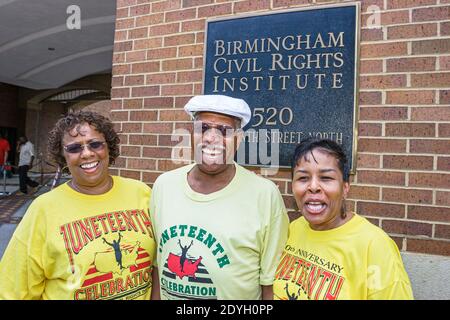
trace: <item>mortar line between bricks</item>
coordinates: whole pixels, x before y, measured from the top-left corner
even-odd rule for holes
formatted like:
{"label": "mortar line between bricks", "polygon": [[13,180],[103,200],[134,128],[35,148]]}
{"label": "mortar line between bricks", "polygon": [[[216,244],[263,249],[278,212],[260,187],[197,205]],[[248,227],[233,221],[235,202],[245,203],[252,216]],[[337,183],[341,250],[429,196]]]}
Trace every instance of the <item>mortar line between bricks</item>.
{"label": "mortar line between bricks", "polygon": [[[399,237],[408,239],[419,240],[435,240],[429,236],[420,235],[418,236],[416,235],[412,236],[414,235],[403,234],[393,233],[385,231],[389,236],[395,237]],[[413,251],[409,251],[407,252],[411,252]]]}
{"label": "mortar line between bricks", "polygon": [[381,33],[382,31],[382,36],[383,40],[381,41],[387,41],[388,39],[388,27],[386,26],[382,26],[381,29],[382,29]]}
{"label": "mortar line between bricks", "polygon": [[[401,173],[430,174],[436,173],[437,174],[449,174],[449,172],[444,170],[435,170],[431,169],[427,171],[422,169],[404,169],[402,172],[401,169],[400,169],[380,168],[367,168],[363,167],[365,168],[357,168],[357,171],[377,171],[386,172]],[[368,170],[371,169],[373,170]]]}
{"label": "mortar line between bricks", "polygon": [[444,70],[440,70],[440,59],[442,57],[437,58],[435,63],[435,67],[437,71],[446,71]]}
{"label": "mortar line between bricks", "polygon": [[434,237],[433,240],[443,241],[448,242],[450,242],[450,240],[447,238],[440,238]]}
{"label": "mortar line between bricks", "polygon": [[436,35],[432,36],[430,36],[419,38],[409,38],[405,39],[401,38],[397,39],[379,40],[369,41],[361,41],[360,45],[367,45],[380,44],[378,45],[387,44],[398,44],[416,42],[420,42],[436,40],[450,40],[449,36],[440,37]]}
{"label": "mortar line between bricks", "polygon": [[[366,167],[361,167],[356,169],[359,171],[360,170],[366,170],[373,169],[373,171],[381,170],[385,171],[389,171],[401,173],[407,172],[418,173],[428,173],[428,174],[432,173],[445,174],[449,174],[449,172],[445,170],[443,170],[429,169],[428,171],[423,169],[409,169],[411,168],[405,169],[394,169],[382,167],[378,168]],[[414,155],[407,154],[403,154],[403,156],[410,157],[416,157],[419,155],[413,154]],[[381,154],[377,154],[375,155],[379,155]]]}
{"label": "mortar line between bricks", "polygon": [[[382,172],[402,173],[408,173],[410,170],[410,169],[400,169],[380,168],[357,168],[357,171],[374,171],[376,172],[382,170]],[[421,169],[417,170],[411,170],[411,174],[412,173],[417,173],[430,174],[430,171],[428,171]],[[436,170],[436,173],[441,174],[445,174],[446,172],[449,177],[450,177],[450,172],[446,171],[440,171]],[[435,171],[431,172],[434,173],[435,173]]]}
{"label": "mortar line between bricks", "polygon": [[[397,107],[404,108],[408,107],[408,105],[388,104],[390,105],[375,104],[377,105],[359,105],[359,107],[364,108],[393,108]],[[436,105],[432,104],[434,105],[414,105],[410,107],[415,109],[420,108],[446,108],[450,107],[450,105]],[[402,121],[406,121],[405,119],[393,120],[376,119],[374,120],[360,120],[363,121],[376,121],[380,122],[385,121],[385,122],[394,121],[400,122]],[[450,121],[450,120],[422,120],[425,121],[431,121],[446,122]],[[413,120],[416,121],[422,121],[420,120]]]}
{"label": "mortar line between bricks", "polygon": [[446,154],[442,154],[418,153],[411,154],[401,153],[397,153],[393,152],[385,153],[374,152],[366,151],[360,151],[362,152],[358,152],[358,154],[371,155],[391,156],[403,156],[410,157],[408,156],[414,157],[418,156],[427,157],[431,157],[435,156],[436,157],[447,157],[450,155]]}
{"label": "mortar line between bricks", "polygon": [[[378,187],[384,189],[393,189],[403,191],[431,191],[433,196],[433,192],[448,192],[448,189],[441,189],[429,187],[418,187],[399,185],[381,185],[377,184],[369,185],[365,185],[363,186],[357,183],[354,183],[353,186],[366,187],[371,187],[373,188]],[[379,201],[384,201],[382,197]],[[431,204],[435,203],[434,201],[433,203],[429,203]],[[154,158],[150,158],[148,159],[152,159]],[[355,200],[357,199],[353,199],[351,200]]]}
{"label": "mortar line between bricks", "polygon": [[[438,8],[444,8],[450,5],[448,4],[429,4],[421,6],[402,8],[396,8],[388,9],[388,8],[381,10],[377,11],[380,13],[391,13],[405,11],[421,9]],[[366,11],[361,11],[361,16],[366,15],[371,15],[371,13]]]}
{"label": "mortar line between bricks", "polygon": [[[405,76],[412,75],[421,75],[442,74],[450,74],[450,69],[448,70],[440,70],[420,71],[409,71],[389,72],[369,73],[362,73],[358,75],[361,76],[373,76],[371,77],[380,76],[390,76],[407,75]],[[410,88],[412,89],[416,87],[398,87],[401,88]],[[440,59],[435,59],[438,60]]]}
{"label": "mortar line between bricks", "polygon": [[[376,139],[385,140],[403,140],[407,139],[418,140],[423,140],[442,141],[450,141],[450,137],[441,137],[437,138],[433,137],[420,137],[402,136],[365,136],[362,138],[372,140]],[[384,154],[382,151],[378,154]],[[446,152],[445,154],[441,154],[444,155],[448,155]]]}
{"label": "mortar line between bricks", "polygon": [[[353,184],[353,186],[366,187],[374,188],[387,189],[393,189],[405,191],[430,191],[445,192],[449,192],[448,189],[432,187],[423,187],[411,186],[407,187],[403,185],[386,185],[374,184],[370,184],[364,183],[366,184],[359,183],[355,183],[357,184]],[[358,199],[348,198],[353,200],[357,200]],[[380,199],[381,202],[384,199]],[[396,203],[400,203],[402,202],[398,202]]]}
{"label": "mortar line between bricks", "polygon": [[386,200],[379,202],[375,200],[357,200],[357,202],[363,202],[367,203],[367,202],[371,203],[380,204],[401,205],[404,205],[407,210],[408,205],[409,206],[422,207],[429,207],[439,209],[447,209],[450,207],[446,206],[441,206],[430,204],[422,204],[402,203],[394,202]]}
{"label": "mortar line between bricks", "polygon": [[[384,92],[382,91],[389,92],[415,92],[413,91],[419,92],[423,92],[424,90],[429,92],[437,90],[447,90],[450,88],[446,87],[418,87],[410,88],[402,87],[402,88],[382,89],[371,89],[373,88],[367,89],[361,89],[360,92]],[[411,105],[411,103],[407,104],[405,105]],[[423,104],[427,104],[425,103],[420,103]]]}
{"label": "mortar line between bricks", "polygon": [[433,224],[432,227],[432,238],[435,238],[435,234],[436,224]]}
{"label": "mortar line between bricks", "polygon": [[381,100],[383,105],[386,104],[386,99],[387,97],[386,92],[387,91],[383,90],[381,92]]}
{"label": "mortar line between bricks", "polygon": [[[133,76],[152,75],[163,75],[169,73],[176,73],[192,71],[203,71],[203,69],[194,68],[192,69],[187,69],[175,71],[176,70],[157,71],[153,72],[141,73],[118,74],[114,74],[114,76],[122,76],[127,77],[125,76],[130,76],[135,77]],[[139,62],[136,63],[143,63],[148,62],[148,60],[147,61]],[[166,61],[168,60],[158,60],[159,62]],[[156,84],[153,86],[161,85],[163,84]],[[120,86],[123,87],[128,87],[128,84],[127,86],[123,85],[125,86]],[[115,88],[119,88],[120,87],[115,87]],[[145,85],[141,85],[139,86],[143,86]],[[150,61],[153,62],[155,61]]]}
{"label": "mortar line between bricks", "polygon": [[[415,219],[401,218],[386,216],[380,216],[377,218],[383,218],[383,220],[390,219],[388,220],[393,221],[410,222],[421,223],[431,225],[437,225],[435,224],[450,226],[450,223],[444,222],[433,221],[429,221],[419,220]],[[376,218],[376,216],[370,215],[363,215],[366,217]]]}
{"label": "mortar line between bricks", "polygon": [[[392,13],[406,11],[412,10],[411,11],[423,9],[436,8],[444,8],[448,6],[450,4],[429,4],[427,5],[419,6],[415,7],[399,8],[393,8],[389,9],[386,7],[385,9],[377,11],[380,13]],[[362,19],[364,15],[369,15],[373,14],[373,13],[365,11],[361,11],[361,13]]]}
{"label": "mortar line between bricks", "polygon": [[[444,242],[449,242],[450,244],[450,239],[444,238],[432,238],[428,236],[420,235],[414,235],[402,234],[386,232],[390,235],[396,237],[406,237],[407,239],[416,240],[428,240],[433,241],[431,240],[436,240]],[[410,252],[414,252],[412,251],[407,251]]]}
{"label": "mortar line between bricks", "polygon": [[[430,58],[443,57],[447,57],[450,53],[450,52],[446,52],[448,53],[432,53],[426,54],[406,55],[387,56],[373,57],[368,57],[360,58],[360,61],[369,61],[388,60],[392,60],[405,59],[409,58],[411,60],[415,58]],[[411,71],[414,72],[421,72],[419,71]]]}
{"label": "mortar line between bricks", "polygon": [[[378,30],[383,28],[384,27],[389,28],[398,27],[402,27],[420,25],[433,24],[437,24],[438,26],[442,23],[448,22],[448,20],[442,19],[443,20],[439,20],[419,21],[409,22],[399,23],[395,23],[391,24],[383,25],[379,27],[373,27],[363,26],[362,25],[361,30]],[[383,41],[381,40],[372,40],[375,41]],[[129,29],[125,29],[123,30],[127,30]],[[119,30],[122,31],[122,30],[123,29]]]}

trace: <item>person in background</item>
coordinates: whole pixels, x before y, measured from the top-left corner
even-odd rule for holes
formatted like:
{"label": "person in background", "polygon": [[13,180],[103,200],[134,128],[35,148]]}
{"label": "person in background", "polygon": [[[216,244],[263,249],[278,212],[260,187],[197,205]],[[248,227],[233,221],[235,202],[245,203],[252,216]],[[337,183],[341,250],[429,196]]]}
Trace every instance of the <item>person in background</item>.
{"label": "person in background", "polygon": [[10,149],[10,145],[8,141],[9,140],[6,140],[1,131],[0,133],[0,178],[3,178],[4,168],[4,167],[7,162],[8,157]]}
{"label": "person in background", "polygon": [[356,213],[346,210],[345,201],[350,188],[348,170],[346,166],[346,157],[341,147],[334,141],[326,140],[308,139],[299,144],[295,150],[292,162],[292,191],[298,207],[302,214],[300,218],[290,223],[289,237],[275,275],[274,290],[274,298],[286,300],[330,300],[355,299],[359,300],[374,299],[413,299],[411,285],[396,244],[384,231]]}
{"label": "person in background", "polygon": [[28,172],[33,166],[34,158],[34,147],[32,143],[25,136],[21,136],[17,143],[17,152],[19,152],[19,161],[18,165],[19,177],[20,194],[28,194],[28,190],[27,185],[34,189],[39,186],[39,183],[30,179],[28,176]]}
{"label": "person in background", "polygon": [[248,123],[251,116],[250,108],[244,100],[221,95],[194,96],[185,106],[185,111],[194,118],[192,138],[195,155],[195,163],[165,173],[158,177],[154,185],[151,203],[151,211],[158,247],[157,265],[160,278],[161,299],[235,299],[256,300],[273,298],[272,284],[277,263],[287,238],[288,218],[281,194],[275,184],[236,164],[233,159],[243,135],[242,128]]}
{"label": "person in background", "polygon": [[14,233],[0,263],[0,299],[32,299],[85,300],[110,299],[150,299],[152,287],[152,266],[155,253],[155,244],[149,212],[151,189],[140,181],[110,175],[109,168],[119,156],[119,138],[110,121],[97,113],[81,111],[66,115],[58,121],[49,135],[49,152],[54,161],[64,170],[69,169],[72,179],[33,201]]}

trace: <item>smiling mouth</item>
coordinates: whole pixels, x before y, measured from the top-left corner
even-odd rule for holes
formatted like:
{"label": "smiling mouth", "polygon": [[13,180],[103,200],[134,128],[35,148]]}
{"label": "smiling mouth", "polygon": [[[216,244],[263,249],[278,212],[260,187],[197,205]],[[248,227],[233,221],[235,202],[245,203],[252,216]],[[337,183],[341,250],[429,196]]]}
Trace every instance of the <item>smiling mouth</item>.
{"label": "smiling mouth", "polygon": [[85,170],[89,170],[95,168],[99,165],[99,163],[101,162],[97,161],[96,162],[86,163],[80,165],[81,168]]}
{"label": "smiling mouth", "polygon": [[202,153],[204,156],[211,157],[222,157],[225,151],[225,147],[221,145],[202,145],[201,148]]}
{"label": "smiling mouth", "polygon": [[206,148],[202,148],[202,153],[203,153],[209,156],[219,156],[223,154],[224,148],[220,147],[214,147],[212,148],[208,147],[204,147]]}
{"label": "smiling mouth", "polygon": [[311,201],[312,202],[307,202],[306,201],[305,206],[308,212],[314,214],[318,214],[322,212],[327,206],[325,203],[321,202],[317,202]]}

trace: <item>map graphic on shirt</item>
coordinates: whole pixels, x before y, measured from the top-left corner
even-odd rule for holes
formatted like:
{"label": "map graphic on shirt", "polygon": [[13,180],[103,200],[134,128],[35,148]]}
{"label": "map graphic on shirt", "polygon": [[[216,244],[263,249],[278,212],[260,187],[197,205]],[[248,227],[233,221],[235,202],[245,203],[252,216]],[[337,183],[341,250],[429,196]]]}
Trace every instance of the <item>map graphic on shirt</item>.
{"label": "map graphic on shirt", "polygon": [[196,260],[186,259],[183,264],[181,261],[181,256],[175,255],[171,253],[170,253],[168,258],[167,263],[169,270],[173,272],[181,279],[185,276],[190,276],[195,278],[195,275],[198,270],[198,267],[202,259],[202,257],[201,257]]}
{"label": "map graphic on shirt", "polygon": [[122,275],[124,269],[128,268],[132,266],[137,266],[138,252],[139,241],[137,241],[135,245],[130,247],[130,246],[123,245],[119,247],[120,252],[118,253],[116,249],[111,250],[111,249],[104,252],[99,252],[95,254],[94,263],[96,269],[100,272],[106,273],[111,272]]}
{"label": "map graphic on shirt", "polygon": [[[59,227],[61,236],[64,241],[71,269],[75,279],[82,285],[73,292],[74,300],[86,300],[133,299],[147,294],[151,287],[152,281],[151,275],[152,269],[152,257],[144,248],[141,241],[136,240],[130,241],[130,235],[135,239],[137,233],[145,237],[138,239],[143,240],[147,237],[153,239],[149,214],[142,210],[129,210],[98,215],[70,222]],[[90,266],[85,274],[76,271],[77,267],[76,261],[85,250],[93,250]],[[86,249],[92,245],[92,249]]]}
{"label": "map graphic on shirt", "polygon": [[202,260],[202,256],[195,260],[191,259],[187,259],[187,252],[191,247],[193,245],[193,241],[191,241],[190,245],[183,246],[180,240],[177,241],[182,251],[180,255],[177,255],[170,253],[168,258],[167,263],[169,270],[175,273],[181,280],[185,276],[191,276],[195,278],[195,274],[198,270],[198,266]]}
{"label": "map graphic on shirt", "polygon": [[161,286],[162,294],[164,294],[167,299],[179,299],[202,300],[206,299],[213,300],[217,300],[217,291],[204,264],[197,260],[199,262],[197,268],[195,276],[184,276],[182,280],[176,279],[178,277],[175,273],[171,272],[167,262],[164,266],[161,279]]}
{"label": "map graphic on shirt", "polygon": [[125,263],[127,266],[125,270],[119,270],[120,274],[125,274],[121,277],[117,277],[118,267],[110,268],[114,265],[115,259],[114,250],[96,253],[95,258],[84,278],[84,282],[79,289],[74,292],[74,300],[93,300],[128,299],[134,298],[145,294],[150,289],[151,281],[151,266],[152,262],[149,255],[143,248],[139,247],[139,241],[134,246],[130,245],[122,245],[122,250],[126,255]]}
{"label": "map graphic on shirt", "polygon": [[165,297],[169,299],[190,299],[195,300],[212,299],[217,300],[216,288],[205,265],[202,262],[202,256],[196,257],[191,256],[188,252],[194,245],[194,241],[192,239],[189,244],[184,244],[178,238],[178,248],[182,251],[173,252],[169,252],[162,271],[161,284],[161,290]]}

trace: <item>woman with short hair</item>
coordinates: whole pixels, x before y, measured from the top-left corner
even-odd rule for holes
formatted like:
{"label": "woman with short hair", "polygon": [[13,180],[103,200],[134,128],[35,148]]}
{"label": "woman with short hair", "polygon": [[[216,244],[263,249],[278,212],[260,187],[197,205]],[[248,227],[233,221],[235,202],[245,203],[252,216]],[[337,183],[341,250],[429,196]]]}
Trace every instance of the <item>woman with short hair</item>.
{"label": "woman with short hair", "polygon": [[288,300],[328,300],[355,299],[359,300],[374,299],[413,299],[413,294],[408,276],[405,271],[399,251],[395,243],[384,231],[356,213],[346,210],[345,201],[350,188],[348,170],[346,166],[346,156],[342,149],[336,142],[328,140],[309,139],[298,145],[293,156],[292,167],[292,191],[302,216],[290,224],[288,240],[276,272],[274,287],[274,298]]}
{"label": "woman with short hair", "polygon": [[72,179],[66,183],[39,197],[31,204],[15,232],[0,263],[0,299],[67,299],[82,300],[105,299],[150,299],[152,285],[152,263],[155,256],[155,244],[149,212],[150,188],[143,182],[111,175],[109,169],[119,155],[119,138],[110,121],[97,113],[80,111],[66,115],[58,121],[49,135],[49,152],[55,162],[61,167],[70,171]]}

